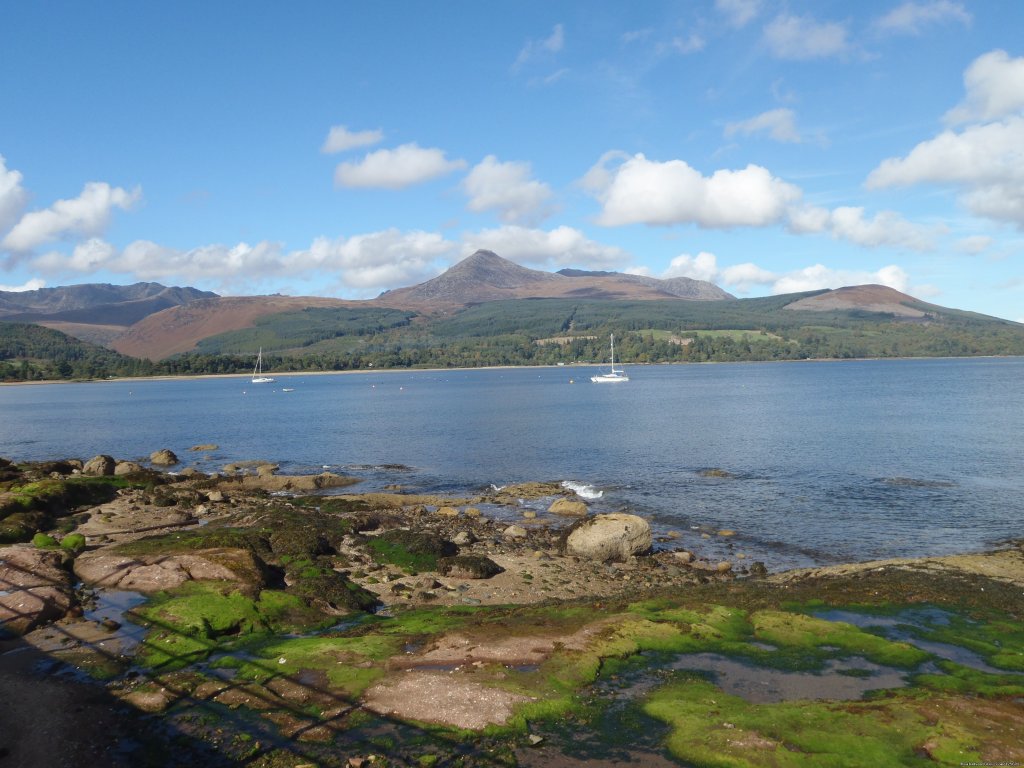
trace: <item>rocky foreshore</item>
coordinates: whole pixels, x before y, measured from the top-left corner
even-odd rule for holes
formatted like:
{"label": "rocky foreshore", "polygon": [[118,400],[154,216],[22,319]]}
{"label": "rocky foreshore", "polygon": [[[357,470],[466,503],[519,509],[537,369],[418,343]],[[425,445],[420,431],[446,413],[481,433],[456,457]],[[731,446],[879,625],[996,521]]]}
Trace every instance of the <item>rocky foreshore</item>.
{"label": "rocky foreshore", "polygon": [[[648,521],[628,513],[594,515],[576,494],[556,483],[532,483],[461,498],[394,493],[348,493],[356,478],[333,474],[283,476],[271,461],[245,462],[208,475],[191,468],[166,448],[139,462],[107,457],[22,464],[0,459],[0,633],[0,651],[28,646],[104,680],[111,699],[160,716],[233,761],[251,751],[252,765],[541,765],[551,758],[527,723],[577,710],[582,690],[599,682],[603,667],[648,651],[690,650],[762,658],[757,644],[821,657],[851,652],[826,621],[807,630],[807,609],[792,609],[794,602],[956,605],[956,611],[979,610],[997,624],[999,612],[1018,620],[1024,604],[1024,552],[1017,546],[986,554],[881,562],[768,574],[762,564],[701,558],[699,537],[671,532],[654,542]],[[489,745],[505,756],[487,763],[483,746],[455,763],[436,743],[417,758],[409,744],[377,752],[366,748],[359,712],[389,722],[505,734]],[[986,658],[1004,693],[987,692],[1002,724],[1002,697],[1024,694],[1024,632],[1001,635]],[[278,734],[269,741],[237,727],[230,745],[220,744],[196,711],[241,710]],[[771,765],[764,750],[789,749],[783,740],[751,726],[752,737],[719,750],[737,765]],[[878,649],[879,637],[867,634],[856,651],[867,660],[911,665],[922,676],[925,660],[908,649]],[[996,752],[969,745],[966,754],[1024,759],[1019,743],[996,739]],[[127,615],[101,611],[110,594],[138,594]],[[657,752],[661,759],[699,760],[691,745]],[[0,653],[0,698],[18,665]],[[0,734],[0,757],[24,750],[23,743]],[[299,745],[343,744],[334,758]],[[982,685],[959,676],[962,693],[978,696]],[[527,752],[516,752],[524,733],[531,733]]]}

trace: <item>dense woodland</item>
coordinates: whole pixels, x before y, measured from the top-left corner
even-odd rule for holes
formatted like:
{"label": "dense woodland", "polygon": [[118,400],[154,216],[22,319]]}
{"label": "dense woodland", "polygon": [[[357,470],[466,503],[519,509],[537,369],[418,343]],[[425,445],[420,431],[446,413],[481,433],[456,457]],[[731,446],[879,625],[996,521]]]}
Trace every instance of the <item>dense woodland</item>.
{"label": "dense woodland", "polygon": [[601,363],[608,360],[608,334],[616,334],[616,360],[625,364],[925,356],[1024,355],[1024,326],[975,314],[929,307],[928,318],[913,320],[857,311],[813,312],[783,310],[793,295],[756,299],[708,302],[686,301],[580,301],[545,299],[487,302],[442,319],[418,317],[412,312],[378,308],[310,309],[261,318],[254,328],[226,333],[204,340],[196,351],[157,362],[130,358],[37,325],[0,322],[0,381],[91,379],[126,376],[217,374],[243,374],[252,370],[255,349],[264,348],[264,371],[336,371],[362,369]]}

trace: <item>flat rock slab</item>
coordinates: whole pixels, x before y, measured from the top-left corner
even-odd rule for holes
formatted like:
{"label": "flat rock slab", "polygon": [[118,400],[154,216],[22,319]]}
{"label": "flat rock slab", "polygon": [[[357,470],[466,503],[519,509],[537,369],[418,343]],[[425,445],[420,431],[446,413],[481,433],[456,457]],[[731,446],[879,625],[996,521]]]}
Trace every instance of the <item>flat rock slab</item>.
{"label": "flat rock slab", "polygon": [[17,545],[0,548],[0,627],[20,635],[42,624],[62,618],[67,613],[74,601],[71,574],[62,567],[63,555],[58,551],[39,549],[30,545]]}
{"label": "flat rock slab", "polygon": [[570,634],[487,637],[476,637],[455,633],[443,636],[420,654],[393,658],[388,666],[403,668],[443,665],[461,666],[477,662],[520,666],[539,664],[544,661],[558,648],[570,650],[582,650],[606,627],[605,623],[599,621]]}
{"label": "flat rock slab", "polygon": [[134,556],[107,554],[85,555],[75,560],[75,573],[83,581],[94,586],[150,593],[171,589],[191,580],[212,580],[251,583],[257,580],[258,568],[251,554],[243,550],[223,548],[187,554]]}
{"label": "flat rock slab", "polygon": [[491,724],[504,725],[512,715],[517,705],[530,701],[530,697],[487,686],[473,679],[467,674],[414,671],[394,676],[368,690],[364,697],[364,707],[381,715],[403,719],[439,724],[470,730],[480,730]]}

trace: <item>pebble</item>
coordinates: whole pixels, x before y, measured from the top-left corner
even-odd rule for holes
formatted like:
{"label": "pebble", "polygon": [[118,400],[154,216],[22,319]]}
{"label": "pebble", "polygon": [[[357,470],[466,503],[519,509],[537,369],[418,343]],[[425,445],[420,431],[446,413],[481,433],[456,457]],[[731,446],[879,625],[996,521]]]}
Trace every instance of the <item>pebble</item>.
{"label": "pebble", "polygon": [[523,518],[528,519],[535,519],[537,515],[536,511],[527,509],[523,509],[522,514]]}
{"label": "pebble", "polygon": [[716,566],[716,570],[720,573],[726,573],[732,570],[732,564],[727,561],[722,561]]}

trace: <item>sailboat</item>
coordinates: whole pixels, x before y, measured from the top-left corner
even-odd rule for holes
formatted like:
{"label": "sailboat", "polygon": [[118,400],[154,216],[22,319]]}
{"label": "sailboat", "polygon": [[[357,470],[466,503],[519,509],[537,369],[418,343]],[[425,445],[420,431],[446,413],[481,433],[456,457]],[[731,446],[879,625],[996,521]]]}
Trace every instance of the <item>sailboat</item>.
{"label": "sailboat", "polygon": [[260,347],[256,363],[251,381],[253,384],[274,382],[273,378],[262,375],[262,348]]}
{"label": "sailboat", "polygon": [[614,335],[610,334],[611,356],[611,372],[604,374],[599,374],[591,377],[591,381],[595,383],[609,383],[628,382],[629,378],[622,369],[616,369],[614,362]]}

